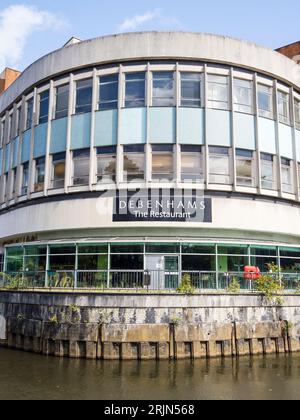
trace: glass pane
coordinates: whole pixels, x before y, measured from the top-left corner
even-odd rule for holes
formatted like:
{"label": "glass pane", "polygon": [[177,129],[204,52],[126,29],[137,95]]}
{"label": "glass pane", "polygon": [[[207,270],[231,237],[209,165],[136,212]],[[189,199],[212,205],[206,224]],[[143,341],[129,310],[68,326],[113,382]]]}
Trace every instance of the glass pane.
{"label": "glass pane", "polygon": [[234,84],[234,101],[236,110],[241,112],[252,113],[253,97],[253,92],[252,85],[253,85],[251,81],[248,81],[239,79],[235,79]]}
{"label": "glass pane", "polygon": [[47,122],[48,121],[49,105],[49,91],[47,91],[40,94],[40,101],[39,120],[39,124],[42,124]]}
{"label": "glass pane", "polygon": [[167,244],[147,244],[146,247],[146,253],[161,254],[179,253],[180,251],[180,247],[179,245]]}
{"label": "glass pane", "polygon": [[76,185],[85,185],[89,183],[89,177],[90,161],[89,157],[87,158],[79,158],[74,159],[74,175],[73,184]]}
{"label": "glass pane", "polygon": [[143,270],[144,266],[144,256],[142,255],[129,255],[123,254],[121,255],[111,255],[111,269],[114,270]]}
{"label": "glass pane", "polygon": [[269,272],[269,264],[276,265],[278,265],[278,261],[276,257],[251,257],[251,265],[257,267],[262,271],[260,272]]}
{"label": "glass pane", "polygon": [[173,180],[173,164],[174,166],[173,158],[173,154],[165,153],[160,154],[156,153],[152,154],[152,178],[155,180],[169,180],[167,181]]}
{"label": "glass pane", "polygon": [[111,253],[143,253],[144,251],[144,246],[142,245],[124,244],[119,244],[115,245],[111,245]]}
{"label": "glass pane", "polygon": [[24,267],[25,271],[29,272],[44,271],[46,270],[46,256],[26,256],[24,262]]}
{"label": "glass pane", "polygon": [[99,109],[102,110],[116,109],[118,106],[118,85],[119,75],[118,74],[105,76],[100,77],[100,82],[99,103]]}
{"label": "glass pane", "polygon": [[280,248],[280,255],[283,256],[287,257],[300,258],[300,249],[296,248]]}
{"label": "glass pane", "polygon": [[213,245],[199,244],[183,244],[182,247],[182,253],[191,254],[215,254],[215,246]]}
{"label": "glass pane", "polygon": [[107,270],[108,268],[108,256],[106,255],[79,255],[78,258],[78,270],[85,270],[90,271],[94,270],[96,271],[103,270]]}
{"label": "glass pane", "polygon": [[216,269],[216,267],[215,262],[216,264],[215,256],[206,256],[204,255],[199,257],[198,255],[183,255],[182,258],[182,270],[185,271],[208,271],[208,272],[217,270]]}
{"label": "glass pane", "polygon": [[198,182],[203,180],[203,162],[201,153],[197,152],[191,153],[186,153],[182,152],[181,155],[181,165],[182,177],[182,181],[198,181]]}
{"label": "glass pane", "polygon": [[61,254],[75,254],[76,252],[76,247],[71,245],[51,245],[50,248],[50,254],[54,255]]}
{"label": "glass pane", "polygon": [[104,254],[108,252],[108,245],[106,244],[96,245],[90,244],[92,245],[86,244],[79,244],[78,247],[78,253],[81,254],[100,254],[104,253]]}
{"label": "glass pane", "polygon": [[179,258],[177,257],[165,257],[165,271],[178,271],[179,269]]}
{"label": "glass pane", "polygon": [[91,112],[92,106],[92,90],[93,92],[92,83],[92,79],[88,79],[88,80],[77,82],[76,101],[76,107],[75,112],[76,114],[81,113]]}
{"label": "glass pane", "polygon": [[25,247],[25,255],[32,256],[46,255],[47,253],[47,247],[43,245],[37,245],[35,246],[29,246]]}
{"label": "glass pane", "polygon": [[175,93],[174,72],[153,72],[153,106],[175,106]]}
{"label": "glass pane", "polygon": [[226,154],[221,151],[218,153],[217,149],[210,149],[209,162],[210,183],[223,184],[230,184],[230,163],[229,158],[228,151],[229,150],[225,149],[227,154]]}
{"label": "glass pane", "polygon": [[65,86],[58,87],[56,93],[56,110],[55,117],[56,119],[61,118],[67,117],[68,113],[69,95],[69,85],[63,85]]}
{"label": "glass pane", "polygon": [[97,181],[100,182],[111,182],[116,180],[116,156],[114,155],[98,155],[97,160]]}
{"label": "glass pane", "polygon": [[51,255],[49,258],[49,262],[50,268],[49,266],[50,271],[62,271],[66,270],[67,271],[71,271],[75,270],[75,255]]}
{"label": "glass pane", "polygon": [[277,255],[277,251],[276,247],[261,246],[257,247],[251,247],[251,255],[264,256],[275,256]]}
{"label": "glass pane", "polygon": [[258,99],[259,115],[262,116],[270,118],[274,117],[273,116],[273,88],[262,85],[258,85]]}
{"label": "glass pane", "polygon": [[146,85],[145,82],[145,73],[133,73],[126,75],[126,84],[125,103],[125,107],[140,107],[145,106]]}
{"label": "glass pane", "polygon": [[124,181],[140,180],[144,180],[145,168],[145,158],[144,154],[133,153],[131,154],[124,155]]}
{"label": "glass pane", "polygon": [[201,75],[196,73],[181,73],[181,106],[201,107]]}

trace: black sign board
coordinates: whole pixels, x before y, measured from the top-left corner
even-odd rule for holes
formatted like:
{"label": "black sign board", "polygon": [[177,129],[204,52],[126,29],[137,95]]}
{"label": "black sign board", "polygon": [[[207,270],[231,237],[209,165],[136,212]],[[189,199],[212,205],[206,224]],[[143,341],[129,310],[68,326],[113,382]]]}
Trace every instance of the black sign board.
{"label": "black sign board", "polygon": [[164,190],[160,189],[158,190],[117,191],[114,201],[114,207],[113,222],[134,222],[138,221],[145,222],[187,222],[212,223],[212,199],[207,197],[194,190]]}

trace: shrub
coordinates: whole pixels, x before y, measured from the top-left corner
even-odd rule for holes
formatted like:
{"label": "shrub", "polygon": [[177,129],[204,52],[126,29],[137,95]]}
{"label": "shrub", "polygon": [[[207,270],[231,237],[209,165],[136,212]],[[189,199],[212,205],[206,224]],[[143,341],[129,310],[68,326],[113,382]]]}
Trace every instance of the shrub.
{"label": "shrub", "polygon": [[237,278],[235,276],[231,281],[227,289],[228,292],[232,293],[236,293],[240,292],[241,289],[240,284]]}
{"label": "shrub", "polygon": [[196,289],[195,288],[192,284],[191,280],[191,276],[189,274],[185,274],[182,278],[180,286],[177,288],[177,292],[179,293],[186,294],[194,294]]}

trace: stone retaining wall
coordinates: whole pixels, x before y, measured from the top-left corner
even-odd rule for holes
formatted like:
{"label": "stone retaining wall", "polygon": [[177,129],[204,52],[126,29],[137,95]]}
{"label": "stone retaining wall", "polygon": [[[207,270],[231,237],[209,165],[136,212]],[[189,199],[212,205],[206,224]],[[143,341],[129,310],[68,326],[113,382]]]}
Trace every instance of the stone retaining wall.
{"label": "stone retaining wall", "polygon": [[294,295],[284,296],[283,306],[274,306],[265,302],[261,296],[253,294],[247,295],[204,295],[182,296],[177,294],[163,295],[96,294],[68,293],[8,292],[0,291],[0,344],[13,348],[49,355],[65,357],[112,360],[116,359],[127,360],[202,358],[236,356],[300,351],[300,296]]}

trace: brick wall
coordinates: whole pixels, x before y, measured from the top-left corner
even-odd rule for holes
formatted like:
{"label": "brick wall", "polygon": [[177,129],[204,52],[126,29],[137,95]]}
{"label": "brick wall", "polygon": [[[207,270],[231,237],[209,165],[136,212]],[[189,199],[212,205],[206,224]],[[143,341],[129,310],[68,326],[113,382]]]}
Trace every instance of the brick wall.
{"label": "brick wall", "polygon": [[4,91],[18,78],[21,73],[19,71],[7,68],[6,68],[0,76],[0,94]]}
{"label": "brick wall", "polygon": [[[296,56],[300,56],[300,41],[296,42],[287,46],[282,47],[276,50],[278,52],[286,56],[291,59],[292,59]],[[299,59],[298,61],[300,61]]]}

